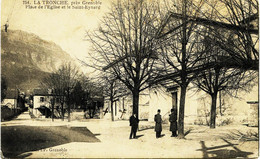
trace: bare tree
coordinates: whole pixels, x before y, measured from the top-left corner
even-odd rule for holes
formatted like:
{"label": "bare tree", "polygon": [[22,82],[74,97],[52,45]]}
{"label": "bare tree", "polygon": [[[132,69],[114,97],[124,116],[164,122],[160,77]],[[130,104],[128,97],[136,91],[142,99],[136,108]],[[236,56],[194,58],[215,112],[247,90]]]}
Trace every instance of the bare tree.
{"label": "bare tree", "polygon": [[[214,39],[208,39],[216,42],[214,43],[219,46],[219,47],[227,52],[236,62],[238,66],[245,69],[258,70],[258,65],[259,55],[258,50],[259,40],[258,31],[259,17],[258,0],[221,0],[219,1],[214,1],[214,3],[207,2],[208,6],[211,8],[213,13],[214,13],[214,17],[210,17],[205,14],[206,18],[211,20],[206,26],[210,26],[210,27],[214,26],[219,29],[212,30],[211,34],[213,35]],[[221,34],[224,32],[229,32],[229,35],[233,35],[230,37],[225,34]],[[221,28],[222,32],[219,32]]]}
{"label": "bare tree", "polygon": [[[203,5],[203,0],[195,3],[189,0],[174,0],[168,10],[168,17],[166,16],[164,24],[159,28],[159,32],[157,36],[161,40],[162,44],[161,51],[162,63],[164,66],[166,74],[162,76],[162,78],[156,81],[169,80],[177,84],[171,87],[181,87],[180,103],[179,108],[178,131],[178,138],[184,138],[184,117],[185,103],[186,91],[189,84],[197,75],[195,71],[198,65],[198,63],[203,57],[204,52],[199,52],[198,49],[200,46],[201,40],[203,36],[199,34],[200,28],[195,22],[188,22],[188,15],[197,17]],[[171,13],[175,13],[181,16],[181,18],[176,18],[176,16]]]}
{"label": "bare tree", "polygon": [[255,30],[258,30],[258,2],[254,1],[246,1],[236,0],[232,1],[228,0],[222,0],[220,1],[207,2],[211,12],[211,14],[207,13],[202,14],[208,19],[201,19],[196,23],[203,24],[204,29],[207,33],[203,44],[207,51],[207,57],[202,61],[202,65],[213,64],[210,68],[208,68],[201,72],[199,77],[193,82],[197,87],[201,89],[211,96],[212,101],[211,104],[211,108],[210,127],[215,129],[216,111],[216,103],[218,92],[221,91],[228,93],[230,95],[236,95],[237,90],[246,90],[250,89],[257,75],[257,71],[249,71],[252,70],[257,70],[258,52],[256,48],[258,44],[258,35],[255,35]]}
{"label": "bare tree", "polygon": [[[97,78],[90,78],[85,74],[81,74],[78,79],[78,83],[80,83],[82,91],[82,97],[81,102],[83,109],[84,107],[85,114],[86,116],[88,114],[90,118],[93,118],[98,111],[100,105],[97,106],[95,102],[95,98],[97,97],[98,98],[103,97],[103,85],[100,84]],[[78,94],[76,93],[79,92],[74,89],[75,94],[72,95]]]}
{"label": "bare tree", "polygon": [[62,108],[61,109],[62,119],[64,119],[64,110],[63,106],[64,102],[67,104],[68,108],[68,120],[70,123],[70,111],[71,103],[70,98],[71,92],[73,89],[77,81],[78,74],[79,72],[77,68],[70,63],[66,63],[66,64],[61,65],[59,69],[48,76],[42,81],[43,86],[44,86],[53,90],[54,95],[62,97],[61,104]]}
{"label": "bare tree", "polygon": [[[217,45],[224,50],[230,54],[234,59],[233,65],[240,67],[245,69],[258,70],[258,60],[259,56],[258,53],[259,37],[258,35],[259,31],[258,22],[259,24],[258,1],[256,0],[213,0],[211,1],[207,0],[203,3],[205,7],[201,9],[197,7],[200,11],[199,16],[190,15],[186,15],[186,23],[195,23],[202,26],[207,27],[212,27],[217,28],[210,33],[212,34]],[[177,13],[173,12],[172,14],[170,11],[170,16],[166,19],[166,23],[173,17],[178,19],[182,19],[184,15]],[[173,32],[174,32],[184,25],[182,24],[173,28],[172,28],[167,32],[159,36],[161,37]],[[229,35],[232,35],[233,40],[230,40],[230,36],[224,36],[227,34],[222,34],[222,32],[229,32]],[[160,32],[163,29],[159,29]]]}
{"label": "bare tree", "polygon": [[206,65],[210,63],[214,63],[214,66],[210,67],[199,73],[197,78],[192,83],[212,97],[211,99],[210,122],[210,128],[215,128],[216,114],[216,106],[218,93],[221,91],[224,93],[228,93],[231,95],[235,95],[237,91],[242,90],[250,90],[254,80],[257,78],[257,71],[246,71],[243,69],[233,68],[227,67],[222,63],[224,62],[228,63],[228,61],[232,61],[232,57],[227,53],[223,50],[213,43],[209,43],[206,37],[204,44],[208,48],[205,56],[208,56],[203,60],[199,62]]}
{"label": "bare tree", "polygon": [[111,114],[111,120],[114,121],[114,112],[113,107],[114,101],[118,98],[126,95],[130,93],[129,92],[128,90],[123,83],[122,83],[114,76],[106,74],[103,74],[102,78],[99,79],[103,79],[99,82],[102,83],[103,87],[103,92],[104,96],[109,97],[110,102]]}
{"label": "bare tree", "polygon": [[109,87],[103,87],[105,88],[104,92],[108,94],[104,94],[108,96],[109,96],[110,103],[111,113],[111,120],[114,121],[114,113],[113,106],[114,100],[116,93],[115,89],[116,85],[116,79],[108,79],[109,78],[105,77],[105,83],[109,84],[107,86]]}
{"label": "bare tree", "polygon": [[91,54],[97,67],[101,67],[107,72],[115,75],[115,78],[122,82],[131,92],[133,97],[133,113],[138,114],[139,96],[140,92],[151,86],[147,83],[155,73],[153,67],[156,63],[155,46],[157,45],[157,41],[154,37],[155,31],[154,27],[158,21],[157,20],[156,4],[151,1],[141,0],[126,0],[124,1],[118,1],[112,5],[111,11],[105,15],[98,30],[87,35],[93,46],[93,51]]}
{"label": "bare tree", "polygon": [[[201,65],[197,65],[203,58],[200,57],[205,50],[201,52],[198,44],[205,35],[203,35],[203,28],[207,27],[211,28],[214,27],[211,37],[217,37],[213,39],[208,38],[209,41],[213,42],[235,59],[231,62],[228,62],[228,67],[236,67],[244,69],[251,69],[258,70],[258,53],[257,49],[258,41],[258,15],[258,2],[248,0],[244,1],[240,0],[221,0],[220,2],[216,1],[198,1],[192,2],[188,0],[177,0],[172,2],[174,7],[169,7],[168,15],[165,19],[163,25],[159,26],[157,37],[161,39],[166,44],[162,50],[163,57],[166,68],[170,66],[174,71],[170,72],[172,69],[168,69],[168,74],[162,76],[162,78],[156,81],[161,81],[171,79],[181,87],[181,94],[179,118],[179,137],[183,138],[183,130],[184,110],[186,89],[190,81],[195,77],[191,74],[213,67],[212,63],[205,63]],[[195,50],[197,50],[196,56],[192,56]],[[227,32],[230,34],[223,34],[219,31]],[[226,64],[223,61],[222,64]]]}

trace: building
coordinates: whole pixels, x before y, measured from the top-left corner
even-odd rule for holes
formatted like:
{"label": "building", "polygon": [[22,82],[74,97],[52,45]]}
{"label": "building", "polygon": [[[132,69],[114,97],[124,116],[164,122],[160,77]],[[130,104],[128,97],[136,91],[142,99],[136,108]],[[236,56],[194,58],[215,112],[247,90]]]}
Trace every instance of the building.
{"label": "building", "polygon": [[[258,111],[258,104],[253,103],[247,104],[248,101],[258,101],[258,87],[259,86],[255,85],[250,93],[246,92],[238,91],[237,98],[223,95],[218,96],[217,105],[217,112],[216,125],[223,125],[228,119],[230,122],[247,123],[252,122],[252,119],[248,119],[249,115],[253,108]],[[177,107],[179,109],[180,92],[180,88],[176,88],[176,89],[168,92],[166,88],[161,87],[160,89],[149,89],[144,92],[140,94],[139,101],[139,119],[142,120],[154,121],[154,115],[156,114],[158,109],[160,109],[163,120],[167,122],[169,117],[170,111],[173,107]],[[207,124],[209,121],[209,115],[211,104],[211,97],[202,91],[198,92],[189,88],[193,87],[191,85],[187,90],[185,105],[185,124]],[[113,103],[114,117],[115,120],[128,120],[132,113],[132,99],[131,95],[127,95],[119,98],[116,98]],[[104,118],[110,120],[111,118],[111,108],[109,98],[105,96],[104,107]]]}
{"label": "building", "polygon": [[[62,96],[59,96],[53,95],[50,89],[34,89],[33,94],[33,107],[31,111],[32,112],[34,116],[39,117],[43,116],[47,118],[51,116],[52,103],[53,105],[54,103],[54,116],[56,117],[60,117],[61,115],[59,109],[61,109],[61,106]],[[66,107],[64,103],[64,105],[64,110]],[[56,101],[53,101],[54,100]]]}
{"label": "building", "polygon": [[11,109],[13,109],[17,108],[17,104],[18,94],[19,94],[18,90],[12,89],[11,90],[7,90],[7,93],[5,98],[2,102],[1,104],[2,106],[6,106]]}
{"label": "building", "polygon": [[[132,96],[130,95],[126,95],[124,96],[115,98],[113,102],[113,115],[115,120],[128,120],[132,113],[133,106],[132,103]],[[139,99],[139,119],[144,120],[148,120],[149,113],[149,101],[150,99],[149,94],[145,93],[141,93]],[[110,97],[105,97],[104,100],[104,118],[109,119],[111,119],[111,102],[109,98]]]}
{"label": "building", "polygon": [[[34,89],[33,96],[33,109],[32,107],[31,113],[36,117],[44,117],[46,118],[51,117],[52,107],[53,104],[54,106],[54,117],[57,118],[61,118],[62,116],[62,103],[63,105],[63,110],[64,116],[68,116],[68,110],[67,112],[68,107],[65,103],[66,99],[64,96],[58,95],[53,94],[51,90],[49,89]],[[81,102],[85,104],[79,105],[71,104],[70,115],[71,119],[95,118],[100,118],[101,113],[103,109],[103,97],[95,96],[97,97],[90,97],[92,98],[83,102]]]}

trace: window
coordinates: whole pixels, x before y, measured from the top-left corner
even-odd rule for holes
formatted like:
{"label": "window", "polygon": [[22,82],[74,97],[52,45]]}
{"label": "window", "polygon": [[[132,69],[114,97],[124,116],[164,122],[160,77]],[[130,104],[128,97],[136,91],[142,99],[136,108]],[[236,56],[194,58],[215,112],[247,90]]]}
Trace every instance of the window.
{"label": "window", "polygon": [[40,97],[40,102],[44,102],[44,97]]}

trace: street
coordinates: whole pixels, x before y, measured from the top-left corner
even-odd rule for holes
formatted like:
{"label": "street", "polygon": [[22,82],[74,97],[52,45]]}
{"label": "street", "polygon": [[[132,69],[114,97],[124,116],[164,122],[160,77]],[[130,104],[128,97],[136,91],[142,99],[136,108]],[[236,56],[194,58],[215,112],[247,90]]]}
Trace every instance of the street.
{"label": "street", "polygon": [[85,158],[102,157],[106,158],[117,157],[158,157],[162,158],[167,157],[180,158],[209,158],[213,157],[217,158],[230,157],[258,157],[258,138],[254,136],[258,131],[257,127],[249,127],[241,125],[234,125],[219,127],[215,129],[210,129],[205,126],[189,125],[185,125],[186,133],[185,139],[170,138],[169,125],[163,125],[162,138],[156,139],[153,127],[154,123],[146,121],[141,121],[139,125],[139,130],[137,133],[137,139],[129,140],[130,127],[128,121],[116,121],[112,122],[108,120],[100,119],[94,119],[83,121],[73,121],[69,123],[66,121],[56,120],[53,122],[49,119],[42,119],[34,120],[30,119],[28,112],[25,112],[13,120],[1,123],[2,129],[2,152],[5,157],[52,158]]}

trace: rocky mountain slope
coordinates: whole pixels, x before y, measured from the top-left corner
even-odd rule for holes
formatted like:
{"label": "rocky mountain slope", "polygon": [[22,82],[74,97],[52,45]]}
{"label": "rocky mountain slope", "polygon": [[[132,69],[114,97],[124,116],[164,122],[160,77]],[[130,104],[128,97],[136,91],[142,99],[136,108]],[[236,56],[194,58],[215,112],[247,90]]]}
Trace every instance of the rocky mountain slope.
{"label": "rocky mountain slope", "polygon": [[60,65],[67,62],[72,61],[72,58],[56,44],[42,39],[37,35],[18,30],[9,30],[7,33],[2,30],[1,33],[1,75],[7,79],[8,83],[8,88],[19,88],[23,90],[30,90],[40,86],[40,82],[42,78],[43,78],[51,72],[57,70]]}

